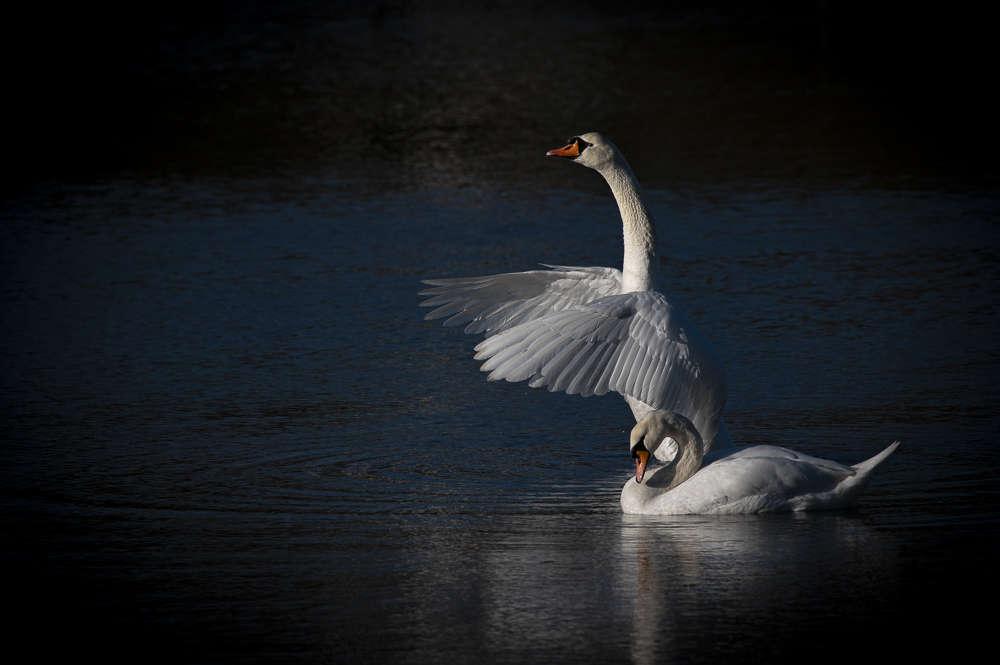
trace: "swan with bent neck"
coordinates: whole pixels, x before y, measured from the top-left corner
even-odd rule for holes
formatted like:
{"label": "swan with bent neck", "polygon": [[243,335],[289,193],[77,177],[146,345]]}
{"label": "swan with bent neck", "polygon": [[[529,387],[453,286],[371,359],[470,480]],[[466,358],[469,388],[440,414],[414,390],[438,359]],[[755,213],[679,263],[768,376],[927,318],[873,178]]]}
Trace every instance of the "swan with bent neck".
{"label": "swan with bent neck", "polygon": [[[691,421],[678,413],[654,411],[644,416],[631,431],[630,451],[636,462],[636,475],[627,482],[622,491],[621,502],[623,512],[631,514],[742,514],[849,508],[866,487],[874,471],[900,444],[895,442],[873,458],[851,467],[776,446],[757,446],[719,451],[703,456],[701,437]],[[676,441],[680,453],[673,464],[659,467],[646,474],[647,462],[661,442],[668,437]]]}
{"label": "swan with bent neck", "polygon": [[[479,277],[425,280],[432,288],[420,293],[431,297],[420,305],[437,307],[425,319],[447,318],[445,325],[466,325],[466,333],[484,333],[487,339],[475,347],[490,380],[529,381],[529,386],[587,396],[614,391],[624,395],[637,421],[653,410],[671,410],[685,415],[704,433],[708,451],[733,447],[722,416],[727,394],[725,366],[713,346],[667,297],[657,291],[659,276],[656,229],[637,179],[619,150],[599,133],[588,133],[572,138],[567,146],[547,153],[591,168],[605,178],[616,200],[622,219],[624,249],[623,268],[546,266],[551,269]],[[659,458],[670,459],[670,446],[660,446]]]}

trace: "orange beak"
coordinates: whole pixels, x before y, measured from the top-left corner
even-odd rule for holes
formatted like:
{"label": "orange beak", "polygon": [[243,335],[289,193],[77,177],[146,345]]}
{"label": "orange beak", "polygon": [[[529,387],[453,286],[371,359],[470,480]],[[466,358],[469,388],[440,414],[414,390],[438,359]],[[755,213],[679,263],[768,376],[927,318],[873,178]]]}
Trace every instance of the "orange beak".
{"label": "orange beak", "polygon": [[575,141],[563,148],[549,151],[545,154],[548,156],[553,156],[569,158],[574,158],[580,156],[579,146],[579,142]]}
{"label": "orange beak", "polygon": [[641,450],[636,453],[636,463],[637,467],[636,476],[636,482],[641,483],[643,478],[650,455],[649,451]]}

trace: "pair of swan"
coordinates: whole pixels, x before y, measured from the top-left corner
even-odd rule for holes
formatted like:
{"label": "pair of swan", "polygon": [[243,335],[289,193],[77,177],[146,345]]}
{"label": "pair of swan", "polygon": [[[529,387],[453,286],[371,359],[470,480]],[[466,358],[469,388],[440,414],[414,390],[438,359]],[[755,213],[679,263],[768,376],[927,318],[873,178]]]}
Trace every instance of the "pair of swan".
{"label": "pair of swan", "polygon": [[[436,307],[425,319],[447,318],[445,326],[465,324],[465,332],[487,336],[475,349],[490,380],[529,381],[529,386],[587,396],[615,391],[625,396],[638,423],[632,433],[633,454],[642,461],[636,477],[623,488],[622,506],[625,513],[733,513],[849,507],[864,488],[874,468],[895,449],[896,443],[868,462],[850,468],[769,445],[736,450],[721,415],[727,397],[726,368],[713,346],[668,298],[656,291],[659,267],[655,227],[635,175],[617,148],[598,133],[589,133],[572,138],[566,147],[546,153],[592,168],[606,179],[617,201],[623,222],[624,251],[623,268],[549,266],[543,270],[468,278],[425,280],[432,288],[419,293],[431,297],[420,305]],[[654,470],[645,484],[640,483],[650,455],[677,463]]]}
{"label": "pair of swan", "polygon": [[[617,148],[598,133],[589,133],[573,138],[566,147],[546,153],[550,156],[565,158],[598,171],[605,178],[618,202],[623,224],[624,250],[623,268],[549,266],[544,270],[468,278],[426,280],[433,287],[419,294],[432,297],[420,305],[436,307],[425,319],[447,318],[445,326],[464,324],[466,333],[484,333],[487,338],[475,348],[490,380],[529,381],[529,386],[587,396],[615,391],[624,395],[637,421],[652,410],[677,411],[693,421],[712,451],[734,446],[721,415],[727,398],[726,368],[713,346],[668,298],[656,291],[659,267],[655,227],[635,175]],[[670,459],[665,447],[660,458]]]}
{"label": "pair of swan", "polygon": [[[623,512],[631,514],[742,514],[849,508],[866,487],[876,468],[895,451],[899,443],[895,442],[870,460],[851,466],[814,457],[784,448],[766,445],[719,451],[703,456],[701,438],[691,421],[678,413],[654,411],[644,416],[631,432],[630,451],[636,462],[636,476],[628,481],[622,490],[621,501]],[[680,452],[673,464],[656,468],[646,475],[646,467],[651,454],[669,437],[676,442]]]}

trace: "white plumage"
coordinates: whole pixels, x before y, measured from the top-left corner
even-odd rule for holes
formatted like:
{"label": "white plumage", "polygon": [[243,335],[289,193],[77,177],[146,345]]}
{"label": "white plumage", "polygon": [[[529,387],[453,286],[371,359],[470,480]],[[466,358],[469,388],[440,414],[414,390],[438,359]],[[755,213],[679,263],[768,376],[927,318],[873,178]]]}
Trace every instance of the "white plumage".
{"label": "white plumage", "polygon": [[[850,507],[866,487],[874,471],[899,445],[897,441],[872,458],[853,467],[775,446],[757,446],[719,451],[703,457],[701,438],[690,421],[676,413],[655,411],[646,415],[632,430],[631,452],[637,459],[637,475],[626,483],[620,496],[623,512],[633,514],[741,514],[835,509]],[[646,460],[667,436],[676,441],[680,451],[674,464],[657,468],[644,476]]]}
{"label": "white plumage", "polygon": [[574,138],[566,148],[549,152],[597,170],[607,180],[618,202],[623,224],[624,250],[623,268],[546,266],[552,269],[469,278],[428,280],[433,287],[420,293],[432,297],[420,305],[437,307],[425,317],[431,319],[449,317],[444,325],[466,324],[465,332],[486,334],[487,339],[476,347],[483,371],[490,371],[490,380],[529,381],[529,385],[589,396],[614,391],[625,395],[637,421],[652,410],[673,410],[690,418],[705,436],[709,451],[732,447],[732,442],[721,416],[727,396],[725,366],[712,345],[667,297],[655,291],[659,271],[655,229],[634,174],[615,146],[595,132]]}

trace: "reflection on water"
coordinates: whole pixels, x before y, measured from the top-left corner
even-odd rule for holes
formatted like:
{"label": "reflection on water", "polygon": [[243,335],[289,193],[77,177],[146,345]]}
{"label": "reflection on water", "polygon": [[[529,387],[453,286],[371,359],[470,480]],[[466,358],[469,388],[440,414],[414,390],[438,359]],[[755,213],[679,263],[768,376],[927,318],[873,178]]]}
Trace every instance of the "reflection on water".
{"label": "reflection on water", "polygon": [[872,528],[854,513],[837,512],[732,519],[623,517],[621,537],[622,590],[632,597],[632,654],[634,663],[662,662],[665,655],[695,657],[705,631],[713,632],[717,649],[725,652],[748,646],[768,648],[760,642],[788,639],[789,627],[808,621],[815,628],[834,620],[848,605],[862,623],[886,610],[898,584],[898,547],[894,537]]}
{"label": "reflection on water", "polygon": [[[494,662],[523,662],[526,658],[647,663],[678,659],[705,663],[725,654],[742,653],[750,662],[764,662],[785,651],[808,648],[824,633],[840,633],[849,625],[854,640],[876,635],[888,626],[908,630],[899,616],[899,589],[903,576],[898,538],[854,512],[726,518],[637,518],[613,514],[564,514],[511,516],[459,523],[450,520],[408,527],[414,552],[387,566],[388,556],[371,555],[366,559],[373,573],[364,608],[379,600],[379,619],[389,631],[372,649],[395,654],[419,647],[419,660],[481,658]],[[345,631],[358,630],[359,618],[339,613],[330,632],[342,637]],[[386,583],[397,585],[390,591],[380,589]]]}

